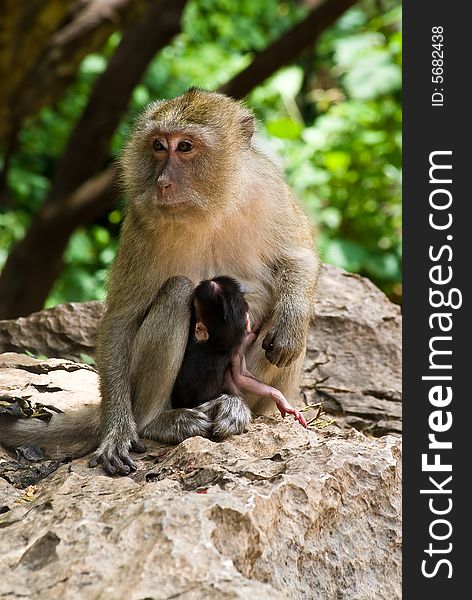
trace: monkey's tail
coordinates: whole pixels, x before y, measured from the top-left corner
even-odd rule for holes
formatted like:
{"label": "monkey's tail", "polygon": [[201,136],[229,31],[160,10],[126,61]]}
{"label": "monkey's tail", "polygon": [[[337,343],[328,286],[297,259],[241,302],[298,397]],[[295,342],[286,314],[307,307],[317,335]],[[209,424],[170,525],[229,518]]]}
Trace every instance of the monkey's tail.
{"label": "monkey's tail", "polygon": [[0,444],[8,448],[13,449],[23,444],[32,443],[41,448],[47,458],[61,458],[67,456],[73,458],[82,457],[98,447],[100,436],[100,420],[99,405],[90,405],[70,412],[54,415],[48,423],[35,418],[29,419],[17,419],[7,416],[0,416]]}

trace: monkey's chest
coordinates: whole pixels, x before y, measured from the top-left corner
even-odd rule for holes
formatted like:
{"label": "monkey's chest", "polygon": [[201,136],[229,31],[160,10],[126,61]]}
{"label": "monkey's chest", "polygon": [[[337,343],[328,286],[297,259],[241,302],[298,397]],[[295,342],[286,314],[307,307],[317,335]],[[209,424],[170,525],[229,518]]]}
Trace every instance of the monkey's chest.
{"label": "monkey's chest", "polygon": [[234,278],[241,284],[250,308],[251,318],[259,320],[263,319],[271,308],[273,291],[273,273],[256,239],[251,242],[246,236],[228,239],[221,232],[221,240],[203,245],[197,240],[187,239],[185,246],[180,244],[177,252],[160,257],[159,263],[161,286],[169,276],[186,276],[196,285],[203,280],[218,276],[228,276]]}

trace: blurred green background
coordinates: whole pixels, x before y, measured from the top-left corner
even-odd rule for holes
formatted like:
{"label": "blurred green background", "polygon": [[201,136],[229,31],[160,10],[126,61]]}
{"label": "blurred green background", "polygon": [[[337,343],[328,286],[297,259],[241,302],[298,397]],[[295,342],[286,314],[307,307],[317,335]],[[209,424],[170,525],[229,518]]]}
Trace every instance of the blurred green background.
{"label": "blurred green background", "polygon": [[[302,205],[319,229],[319,250],[323,260],[369,277],[397,303],[401,300],[401,2],[362,1],[353,5],[309,47],[255,88],[244,98],[259,120],[258,144],[279,163]],[[272,0],[191,0],[183,9],[180,32],[153,58],[141,82],[134,89],[125,117],[115,131],[109,150],[109,163],[118,155],[129,132],[134,117],[151,99],[173,97],[192,85],[216,90],[253,62],[258,53],[301,20],[316,3]],[[74,126],[86,106],[95,80],[105,69],[123,34],[113,31],[99,52],[88,53],[82,61],[71,83],[58,101],[44,106],[24,122],[9,150],[8,165],[3,164],[4,182],[3,200],[0,212],[0,267],[4,264],[14,243],[24,236],[48,192],[59,159]],[[91,222],[74,229],[65,252],[63,267],[46,300],[47,307],[64,302],[105,298],[106,274],[114,256],[123,211],[121,198],[115,206]]]}

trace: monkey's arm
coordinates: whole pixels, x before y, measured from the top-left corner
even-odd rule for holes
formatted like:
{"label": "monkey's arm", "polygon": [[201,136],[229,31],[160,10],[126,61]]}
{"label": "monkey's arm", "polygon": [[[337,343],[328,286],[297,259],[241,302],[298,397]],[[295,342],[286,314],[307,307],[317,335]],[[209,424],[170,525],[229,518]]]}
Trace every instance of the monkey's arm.
{"label": "monkey's arm", "polygon": [[275,269],[275,295],[276,303],[274,307],[270,328],[263,341],[262,346],[266,353],[267,359],[273,364],[279,367],[289,366],[305,349],[308,325],[313,313],[314,294],[319,272],[319,262],[314,249],[308,248],[294,250],[291,256],[279,259]]}
{"label": "monkey's arm", "polygon": [[258,336],[258,331],[256,332],[251,332],[247,334],[246,335],[241,345],[239,350],[239,354],[243,356],[247,351],[250,345],[252,345],[257,338]]}
{"label": "monkey's arm", "polygon": [[232,359],[229,378],[239,390],[254,394],[260,397],[271,399],[276,405],[283,418],[290,413],[300,424],[306,428],[307,424],[300,412],[293,408],[283,394],[279,390],[268,385],[260,381],[247,370],[245,362],[244,356],[238,355]]}

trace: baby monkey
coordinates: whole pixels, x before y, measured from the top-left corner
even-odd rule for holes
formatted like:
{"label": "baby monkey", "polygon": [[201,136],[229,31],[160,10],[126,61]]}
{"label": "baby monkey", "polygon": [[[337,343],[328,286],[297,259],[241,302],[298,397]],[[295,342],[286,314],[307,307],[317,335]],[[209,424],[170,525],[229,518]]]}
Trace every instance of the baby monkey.
{"label": "baby monkey", "polygon": [[261,397],[272,399],[283,417],[290,413],[302,426],[307,427],[307,423],[299,411],[295,410],[280,391],[258,380],[246,369],[245,353],[250,345],[257,339],[258,331],[251,331],[248,306],[240,285],[236,280],[226,276],[218,276],[198,284],[192,296],[192,312],[189,336],[182,364],[174,385],[172,396],[172,408],[194,408],[223,394],[238,396],[243,392],[251,393]]}

